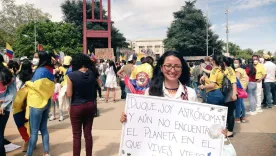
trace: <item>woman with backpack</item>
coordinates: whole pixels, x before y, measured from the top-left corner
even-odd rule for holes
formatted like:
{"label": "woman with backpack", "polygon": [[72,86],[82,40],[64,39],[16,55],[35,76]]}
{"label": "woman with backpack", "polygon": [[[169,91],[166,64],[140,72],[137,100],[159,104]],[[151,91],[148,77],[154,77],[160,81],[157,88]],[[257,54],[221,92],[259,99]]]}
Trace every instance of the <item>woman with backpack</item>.
{"label": "woman with backpack", "polygon": [[[232,67],[233,63],[233,59],[232,58],[223,56],[223,64],[221,67],[222,70],[224,75],[223,86],[224,87],[228,86],[228,89],[222,88],[227,91],[223,92],[225,97],[224,100],[224,106],[228,107],[227,122],[227,128],[228,130],[227,137],[233,137],[234,135],[233,131],[234,127],[235,120],[234,119],[235,102],[237,99],[237,92],[236,75],[234,70]],[[227,83],[225,83],[225,81],[230,81]]]}
{"label": "woman with backpack", "polygon": [[[236,73],[236,76],[239,81],[240,81],[242,88],[242,89],[246,90],[247,88],[248,83],[249,79],[247,75],[245,70],[242,67],[241,69],[242,64],[242,60],[240,59],[235,59],[234,61],[234,65]],[[242,98],[238,98],[235,104],[236,104],[235,119],[235,123],[244,123],[248,121],[245,118],[246,113],[245,109],[244,100]]]}

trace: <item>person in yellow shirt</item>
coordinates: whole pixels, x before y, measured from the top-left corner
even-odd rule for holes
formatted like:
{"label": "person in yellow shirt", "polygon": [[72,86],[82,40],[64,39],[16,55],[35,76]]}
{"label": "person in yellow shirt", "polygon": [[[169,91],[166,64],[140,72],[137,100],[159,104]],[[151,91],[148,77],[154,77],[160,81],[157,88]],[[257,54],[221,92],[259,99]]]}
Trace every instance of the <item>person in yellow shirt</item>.
{"label": "person in yellow shirt", "polygon": [[[223,78],[223,72],[220,66],[221,65],[223,65],[222,58],[222,56],[214,55],[212,58],[211,65],[212,63],[213,68],[210,73],[210,75],[208,78],[205,74],[200,80],[201,84],[198,88],[202,90],[205,89],[206,89],[206,103],[217,105],[223,105],[224,103],[224,96],[221,91],[222,84]],[[205,83],[205,84],[203,83],[204,81]]]}
{"label": "person in yellow shirt", "polygon": [[257,87],[256,95],[257,103],[256,112],[259,113],[263,112],[262,108],[261,110],[262,96],[262,90],[263,92],[262,85],[262,80],[265,79],[266,75],[266,71],[264,67],[264,65],[259,62],[259,56],[257,55],[253,55],[252,58],[254,65],[256,69],[256,73]]}
{"label": "person in yellow shirt", "polygon": [[[227,124],[228,133],[227,131],[227,137],[233,137],[234,135],[233,131],[235,122],[234,113],[235,107],[235,103],[237,99],[237,95],[236,74],[232,67],[233,63],[233,59],[229,57],[223,57],[224,68],[223,73],[230,81],[232,85],[232,90],[229,94],[228,92],[229,95],[225,95],[225,102],[224,106],[228,107]],[[223,67],[222,68],[223,70]]]}
{"label": "person in yellow shirt", "polygon": [[61,86],[63,86],[67,84],[67,74],[66,74],[68,69],[69,69],[71,65],[72,57],[70,56],[65,56],[64,58],[63,65],[60,67],[56,69],[56,73],[57,72],[61,75],[63,75],[63,81],[61,82]]}

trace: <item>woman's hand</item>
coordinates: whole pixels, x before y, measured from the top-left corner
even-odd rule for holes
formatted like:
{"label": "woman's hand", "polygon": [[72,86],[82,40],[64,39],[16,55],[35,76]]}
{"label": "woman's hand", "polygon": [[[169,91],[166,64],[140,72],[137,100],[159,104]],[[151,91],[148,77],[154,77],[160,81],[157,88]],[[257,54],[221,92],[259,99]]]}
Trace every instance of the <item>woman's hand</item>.
{"label": "woman's hand", "polygon": [[203,76],[200,78],[200,82],[202,85],[205,80],[205,76]]}
{"label": "woman's hand", "polygon": [[121,116],[121,120],[120,118],[121,123],[123,123],[127,122],[127,115],[123,112]]}
{"label": "woman's hand", "polygon": [[202,85],[198,86],[199,89],[203,90],[204,89],[204,85]]}
{"label": "woman's hand", "polygon": [[232,95],[232,100],[235,101],[237,100],[237,95],[235,94]]}

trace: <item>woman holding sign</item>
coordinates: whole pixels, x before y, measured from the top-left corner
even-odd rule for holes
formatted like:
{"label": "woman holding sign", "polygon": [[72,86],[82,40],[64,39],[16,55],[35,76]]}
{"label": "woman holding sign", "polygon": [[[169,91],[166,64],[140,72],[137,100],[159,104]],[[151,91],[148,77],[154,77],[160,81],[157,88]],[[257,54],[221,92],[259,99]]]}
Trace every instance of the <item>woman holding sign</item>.
{"label": "woman holding sign", "polygon": [[[154,70],[152,80],[149,88],[145,91],[145,95],[163,97],[174,99],[179,99],[196,102],[197,100],[197,96],[194,89],[191,88],[187,86],[190,80],[190,70],[186,62],[183,58],[179,52],[173,51],[167,51],[160,57]],[[121,122],[126,122],[127,118],[125,113],[123,113],[121,117]]]}

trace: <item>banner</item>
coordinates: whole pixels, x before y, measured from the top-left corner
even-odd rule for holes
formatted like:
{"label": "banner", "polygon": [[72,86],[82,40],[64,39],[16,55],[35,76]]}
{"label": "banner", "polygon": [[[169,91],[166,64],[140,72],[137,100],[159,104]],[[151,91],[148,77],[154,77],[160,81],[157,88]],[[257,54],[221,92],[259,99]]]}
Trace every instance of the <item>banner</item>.
{"label": "banner", "polygon": [[119,156],[219,156],[223,153],[224,135],[220,132],[226,127],[227,113],[227,107],[192,102],[180,100],[175,100],[157,97],[128,94],[126,101],[125,112],[127,116],[127,122],[123,124],[121,142],[119,152]]}
{"label": "banner", "polygon": [[100,49],[95,49],[95,55],[97,59],[104,59],[108,60],[107,59],[111,60],[115,60],[113,49],[114,48],[102,48]]}

